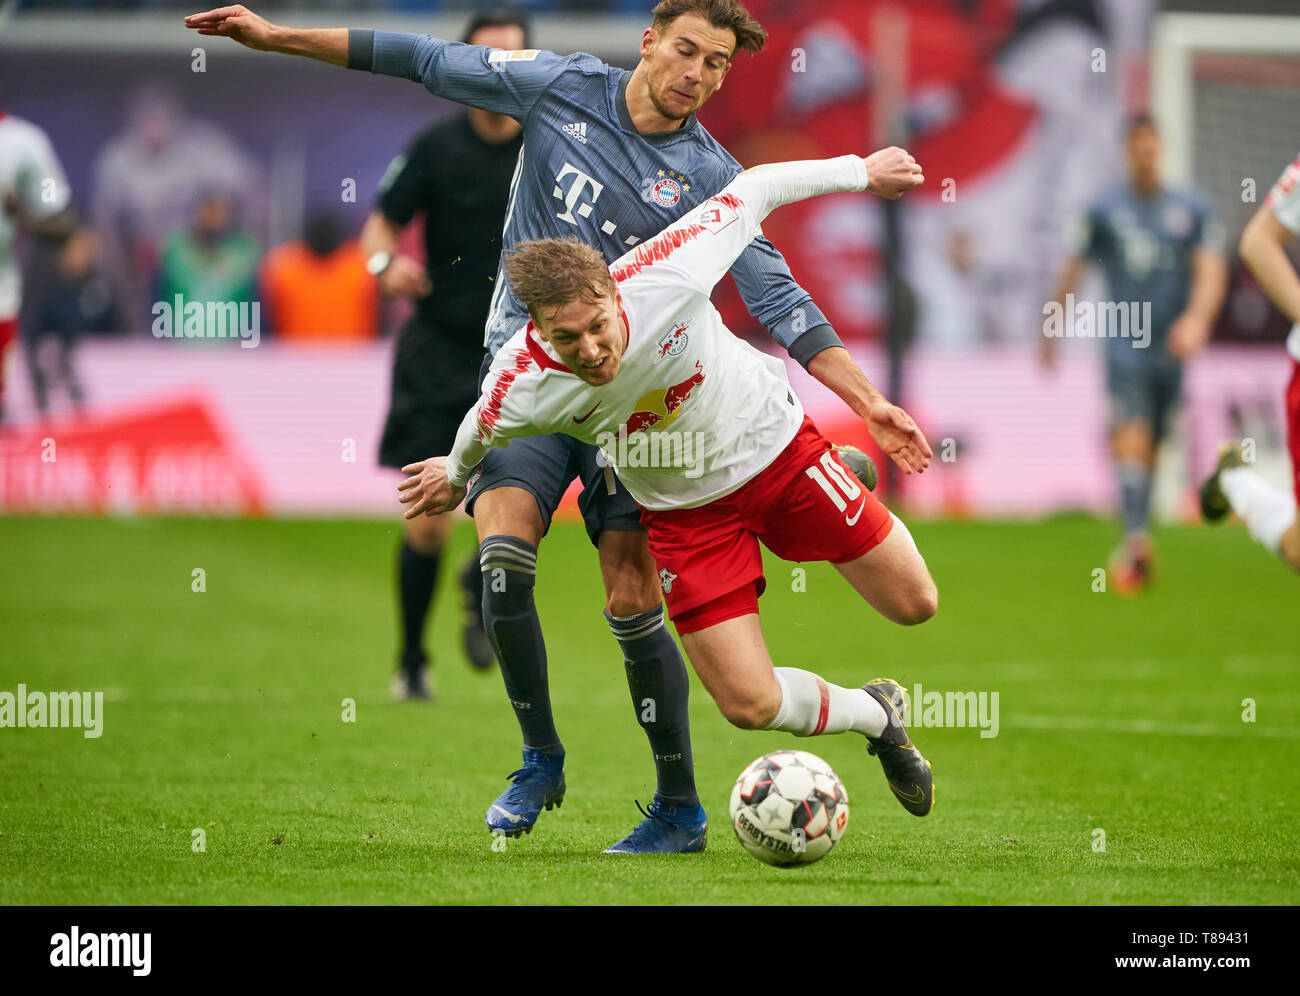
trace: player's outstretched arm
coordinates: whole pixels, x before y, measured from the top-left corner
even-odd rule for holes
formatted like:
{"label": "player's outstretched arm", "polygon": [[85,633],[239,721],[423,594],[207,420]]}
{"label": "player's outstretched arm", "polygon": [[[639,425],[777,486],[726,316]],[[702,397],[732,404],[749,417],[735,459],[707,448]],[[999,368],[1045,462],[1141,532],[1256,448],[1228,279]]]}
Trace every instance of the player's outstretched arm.
{"label": "player's outstretched arm", "polygon": [[907,474],[923,472],[932,460],[933,452],[924,434],[905,411],[889,402],[871,382],[843,346],[832,346],[817,353],[807,364],[808,372],[830,389],[863,420],[877,445]]}
{"label": "player's outstretched arm", "polygon": [[405,518],[410,519],[423,514],[434,515],[452,511],[464,500],[466,493],[465,487],[453,484],[449,479],[446,471],[447,457],[435,457],[403,467],[403,472],[411,475],[398,485],[399,501],[410,506],[404,514]]}
{"label": "player's outstretched arm", "polygon": [[1272,207],[1266,203],[1258,209],[1245,228],[1240,241],[1241,257],[1259,282],[1269,299],[1293,322],[1300,323],[1300,278],[1288,257],[1284,247],[1296,236],[1277,219]]}
{"label": "player's outstretched arm", "polygon": [[298,29],[273,24],[241,4],[214,9],[185,17],[185,25],[201,35],[228,37],[251,49],[307,57],[342,67],[348,64],[348,29],[340,28],[318,29]]}
{"label": "player's outstretched arm", "polygon": [[1187,307],[1171,326],[1168,333],[1168,347],[1173,355],[1185,359],[1205,345],[1211,336],[1213,325],[1226,295],[1227,279],[1227,266],[1222,254],[1210,248],[1202,247],[1195,250],[1191,262],[1192,280]]}

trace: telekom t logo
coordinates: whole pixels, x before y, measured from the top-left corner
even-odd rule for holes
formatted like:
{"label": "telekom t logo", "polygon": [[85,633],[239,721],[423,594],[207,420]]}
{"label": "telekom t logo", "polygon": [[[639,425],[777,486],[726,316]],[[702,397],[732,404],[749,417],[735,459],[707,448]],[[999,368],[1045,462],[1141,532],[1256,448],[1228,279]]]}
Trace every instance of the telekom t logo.
{"label": "telekom t logo", "polygon": [[[599,197],[605,186],[567,161],[555,180],[557,184],[553,190],[553,196],[565,201],[565,210],[558,215],[559,219],[576,226],[578,221],[574,216],[574,208],[582,194],[584,186],[591,185],[591,203],[584,203],[577,207],[577,216],[587,218],[593,210],[592,205]],[[560,185],[570,175],[574,176],[566,194]]]}

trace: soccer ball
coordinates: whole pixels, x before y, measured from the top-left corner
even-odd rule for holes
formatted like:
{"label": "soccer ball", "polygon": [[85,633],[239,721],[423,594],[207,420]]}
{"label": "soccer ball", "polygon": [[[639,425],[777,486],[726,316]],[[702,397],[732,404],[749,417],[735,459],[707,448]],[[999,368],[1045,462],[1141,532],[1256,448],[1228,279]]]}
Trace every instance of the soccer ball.
{"label": "soccer ball", "polygon": [[767,864],[785,866],[815,862],[830,852],[846,830],[849,812],[846,790],[832,768],[820,757],[801,750],[782,750],[760,757],[745,768],[735,783],[730,800],[731,823],[741,843],[750,854]]}

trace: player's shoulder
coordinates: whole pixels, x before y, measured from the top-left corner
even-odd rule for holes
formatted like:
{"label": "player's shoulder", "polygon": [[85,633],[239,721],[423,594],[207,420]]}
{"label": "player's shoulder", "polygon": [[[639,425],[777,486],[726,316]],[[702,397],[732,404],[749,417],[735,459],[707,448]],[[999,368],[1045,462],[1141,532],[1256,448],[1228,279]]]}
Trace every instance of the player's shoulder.
{"label": "player's shoulder", "polygon": [[5,137],[6,142],[17,144],[26,147],[45,147],[51,143],[45,130],[35,123],[25,118],[4,112],[0,112],[0,131]]}
{"label": "player's shoulder", "polygon": [[701,167],[707,170],[714,170],[719,178],[726,181],[743,171],[743,167],[729,152],[707,129],[698,119],[690,132],[691,147],[694,154],[699,158]]}
{"label": "player's shoulder", "polygon": [[1104,218],[1110,215],[1115,210],[1128,207],[1132,202],[1132,190],[1126,183],[1116,183],[1103,189],[1095,195],[1088,204],[1088,214],[1098,218]]}
{"label": "player's shoulder", "polygon": [[598,57],[584,52],[562,54],[543,49],[493,50],[486,56],[488,65],[500,73],[508,73],[514,69],[546,69],[556,74],[575,73],[584,76],[605,76],[614,69]]}
{"label": "player's shoulder", "polygon": [[1212,213],[1212,201],[1206,192],[1193,185],[1180,185],[1166,189],[1166,198],[1168,202],[1184,208],[1202,216]]}

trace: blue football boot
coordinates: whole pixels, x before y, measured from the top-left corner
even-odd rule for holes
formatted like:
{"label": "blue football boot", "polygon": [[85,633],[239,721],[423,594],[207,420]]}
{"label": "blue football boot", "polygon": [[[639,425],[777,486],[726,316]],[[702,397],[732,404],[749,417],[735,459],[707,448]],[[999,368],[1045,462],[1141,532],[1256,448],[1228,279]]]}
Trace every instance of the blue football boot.
{"label": "blue football boot", "polygon": [[530,833],[543,808],[547,810],[561,806],[566,790],[563,768],[565,754],[550,756],[538,749],[524,747],[523,752],[523,766],[506,777],[514,783],[489,807],[485,819],[489,831],[509,837],[518,837],[524,833]]}
{"label": "blue football boot", "polygon": [[663,803],[656,797],[647,809],[636,803],[645,818],[624,839],[607,849],[604,853],[696,853],[705,851],[707,838],[707,816],[702,806],[686,807],[673,807]]}

